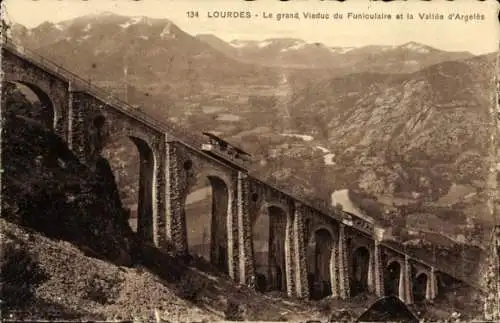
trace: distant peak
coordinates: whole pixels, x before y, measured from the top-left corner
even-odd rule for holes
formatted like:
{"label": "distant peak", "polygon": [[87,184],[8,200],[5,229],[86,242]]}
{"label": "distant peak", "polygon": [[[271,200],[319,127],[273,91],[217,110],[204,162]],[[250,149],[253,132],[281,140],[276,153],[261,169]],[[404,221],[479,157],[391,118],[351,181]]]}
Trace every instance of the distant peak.
{"label": "distant peak", "polygon": [[283,38],[277,37],[273,37],[275,38],[268,38],[263,41],[282,41],[299,42],[305,42],[304,40],[296,38],[289,38],[281,37]]}
{"label": "distant peak", "polygon": [[410,42],[405,43],[401,46],[404,47],[426,47],[426,46],[420,43],[414,41],[410,41]]}
{"label": "distant peak", "polygon": [[220,39],[220,38],[213,34],[207,33],[199,33],[201,34],[196,34],[195,37],[198,38],[205,38]]}
{"label": "distant peak", "polygon": [[109,11],[105,11],[100,14],[102,16],[117,16],[117,14]]}
{"label": "distant peak", "polygon": [[102,11],[104,12],[89,13],[91,14],[84,15],[79,18],[89,18],[106,17],[112,17],[114,16],[121,17],[121,16],[115,13],[108,11]]}
{"label": "distant peak", "polygon": [[419,51],[424,52],[429,52],[432,50],[434,50],[435,49],[429,46],[414,41],[410,41],[400,46],[400,48]]}

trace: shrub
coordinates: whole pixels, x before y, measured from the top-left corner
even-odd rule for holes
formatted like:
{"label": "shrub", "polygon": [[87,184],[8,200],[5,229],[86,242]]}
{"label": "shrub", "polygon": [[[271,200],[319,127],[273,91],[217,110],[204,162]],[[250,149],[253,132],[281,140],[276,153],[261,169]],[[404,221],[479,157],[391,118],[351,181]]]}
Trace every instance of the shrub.
{"label": "shrub", "polygon": [[182,277],[180,282],[178,286],[179,290],[179,296],[182,298],[192,302],[196,302],[199,300],[204,289],[208,287],[208,282],[199,277],[193,275],[187,274]]}
{"label": "shrub", "polygon": [[10,307],[16,307],[27,303],[34,298],[33,294],[35,287],[47,279],[47,275],[40,267],[36,259],[23,248],[23,245],[19,244],[10,243],[4,244],[1,256],[1,269],[2,297],[5,302],[3,305]]}
{"label": "shrub", "polygon": [[225,320],[234,321],[243,321],[245,320],[244,315],[244,310],[243,305],[234,300],[228,300],[227,306],[225,312]]}
{"label": "shrub", "polygon": [[84,298],[94,301],[103,305],[107,304],[111,304],[114,302],[114,298],[118,296],[120,284],[123,282],[123,279],[119,277],[118,273],[111,277],[101,277],[97,274],[93,274],[91,278],[88,280],[87,285],[84,290]]}

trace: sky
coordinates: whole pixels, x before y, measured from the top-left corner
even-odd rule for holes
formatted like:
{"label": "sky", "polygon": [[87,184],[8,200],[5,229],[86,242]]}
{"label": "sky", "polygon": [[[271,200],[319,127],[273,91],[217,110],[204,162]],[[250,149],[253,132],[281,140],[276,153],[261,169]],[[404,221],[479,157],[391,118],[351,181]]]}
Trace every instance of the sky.
{"label": "sky", "polygon": [[[2,4],[6,10],[6,19],[31,28],[45,21],[58,22],[84,15],[110,12],[127,16],[145,16],[155,18],[167,18],[183,30],[193,35],[211,33],[229,42],[234,39],[247,40],[263,40],[269,38],[298,38],[310,42],[321,42],[329,46],[356,47],[367,45],[399,45],[411,41],[422,43],[440,49],[452,51],[468,51],[475,54],[482,54],[497,51],[499,47],[500,31],[497,16],[499,5],[495,0],[481,2],[472,0],[395,1],[391,2],[352,0],[346,2],[313,0],[292,0],[288,1],[268,0],[245,1],[241,0],[144,0],[140,1],[122,0],[4,0]],[[278,13],[296,13],[301,16],[304,12],[336,14],[343,14],[343,19],[294,19],[277,21],[275,18]],[[360,13],[375,13],[392,14],[392,20],[355,20],[346,18],[347,12]],[[253,19],[225,19],[209,18],[216,11],[250,11]],[[484,15],[484,20],[448,20],[449,14],[475,14]],[[421,20],[419,14],[443,14],[444,20]],[[415,19],[399,21],[393,18],[396,13],[412,14]],[[188,18],[187,11],[198,11],[198,17]],[[263,19],[263,12],[274,15],[273,19]]]}

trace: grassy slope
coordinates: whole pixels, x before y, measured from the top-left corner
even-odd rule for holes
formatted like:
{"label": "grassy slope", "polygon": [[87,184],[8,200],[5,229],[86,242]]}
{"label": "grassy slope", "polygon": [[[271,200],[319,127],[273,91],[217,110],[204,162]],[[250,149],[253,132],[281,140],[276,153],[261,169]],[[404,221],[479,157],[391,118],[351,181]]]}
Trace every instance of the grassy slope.
{"label": "grassy slope", "polygon": [[[59,311],[61,316],[83,319],[129,319],[133,318],[151,321],[154,317],[154,310],[157,309],[161,317],[175,321],[224,320],[228,302],[243,304],[244,317],[249,320],[260,320],[275,321],[279,320],[298,321],[317,319],[324,321],[333,313],[346,309],[356,318],[375,300],[373,296],[363,295],[357,297],[350,303],[329,299],[317,302],[299,301],[280,297],[276,294],[264,295],[256,293],[246,288],[233,285],[228,278],[215,273],[205,264],[198,262],[189,267],[184,267],[173,259],[174,266],[165,266],[161,272],[149,264],[145,266],[125,267],[90,257],[69,242],[48,238],[34,231],[0,219],[4,247],[18,245],[30,255],[44,278],[39,282],[31,285],[34,298],[23,306],[16,306],[16,310],[27,311],[37,318],[47,318],[54,311]],[[436,301],[434,305],[413,308],[420,316],[436,319],[449,317],[454,311],[463,313],[470,318],[478,317],[481,311],[479,299],[471,296],[471,289],[459,286]],[[171,279],[162,279],[180,268],[183,273],[182,277]],[[4,311],[6,317],[14,311]]]}
{"label": "grassy slope", "polygon": [[[59,311],[67,317],[79,317],[83,319],[94,319],[133,318],[152,319],[155,307],[162,317],[177,321],[216,320],[223,319],[228,300],[233,300],[245,304],[246,315],[250,320],[310,319],[315,318],[324,320],[330,308],[347,308],[349,304],[333,301],[329,304],[313,303],[282,299],[275,295],[261,295],[242,287],[235,286],[226,278],[212,273],[204,273],[194,267],[185,268],[183,278],[169,282],[161,278],[162,274],[156,273],[140,265],[134,268],[119,266],[87,256],[79,249],[69,242],[48,238],[36,232],[1,219],[2,233],[4,246],[17,244],[31,256],[44,276],[41,282],[32,285],[34,297],[32,301],[15,309],[32,312],[36,318],[47,318],[51,311]],[[366,306],[353,307],[353,313],[360,313]],[[169,268],[163,268],[164,272],[168,272]],[[13,311],[5,311],[7,316]],[[194,292],[195,296],[189,293]]]}

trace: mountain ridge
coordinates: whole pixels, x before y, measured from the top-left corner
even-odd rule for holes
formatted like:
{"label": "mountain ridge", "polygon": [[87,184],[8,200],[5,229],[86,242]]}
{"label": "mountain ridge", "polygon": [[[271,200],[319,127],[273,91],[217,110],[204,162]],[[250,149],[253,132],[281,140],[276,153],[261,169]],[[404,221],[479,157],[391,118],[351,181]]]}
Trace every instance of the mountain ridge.
{"label": "mountain ridge", "polygon": [[[268,38],[261,40],[234,40],[227,42],[212,34],[199,34],[195,36],[230,57],[235,57],[243,61],[256,61],[263,65],[276,66],[320,68],[341,66],[346,69],[355,67],[354,61],[358,64],[368,64],[370,59],[389,59],[409,57],[419,60],[429,60],[420,68],[447,60],[456,60],[473,57],[474,55],[466,51],[451,52],[437,49],[431,46],[411,41],[398,45],[391,46],[387,45],[368,45],[357,47],[345,47],[331,46],[316,42],[309,42],[296,38]],[[401,71],[395,68],[391,69],[392,73],[396,72],[401,73],[414,71],[415,67],[406,67]],[[293,55],[286,56],[284,52],[295,51]],[[314,63],[314,60],[324,60],[320,64]],[[431,54],[437,56],[430,58],[424,56],[431,56]],[[380,66],[375,70],[381,70]],[[364,67],[367,70],[369,65]]]}

